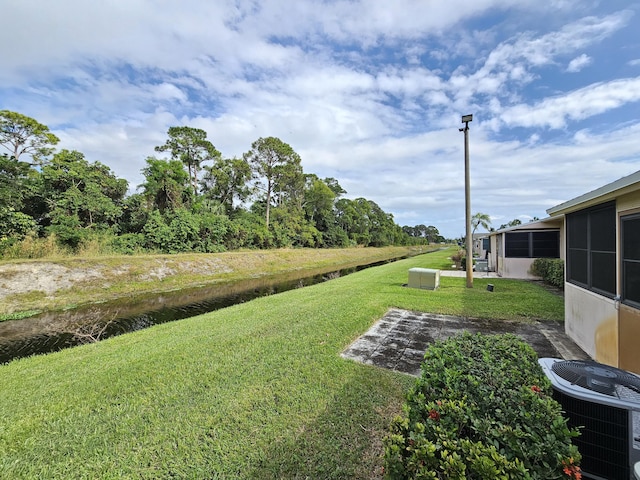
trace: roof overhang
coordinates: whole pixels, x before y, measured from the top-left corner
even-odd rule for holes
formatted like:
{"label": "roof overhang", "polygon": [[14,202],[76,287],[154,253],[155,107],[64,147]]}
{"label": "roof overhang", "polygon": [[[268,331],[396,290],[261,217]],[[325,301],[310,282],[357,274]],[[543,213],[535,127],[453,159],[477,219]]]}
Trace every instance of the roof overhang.
{"label": "roof overhang", "polygon": [[558,230],[561,228],[563,220],[562,216],[551,216],[546,218],[506,228],[491,232],[488,234],[489,236],[502,233],[516,231],[524,231],[547,230]]}

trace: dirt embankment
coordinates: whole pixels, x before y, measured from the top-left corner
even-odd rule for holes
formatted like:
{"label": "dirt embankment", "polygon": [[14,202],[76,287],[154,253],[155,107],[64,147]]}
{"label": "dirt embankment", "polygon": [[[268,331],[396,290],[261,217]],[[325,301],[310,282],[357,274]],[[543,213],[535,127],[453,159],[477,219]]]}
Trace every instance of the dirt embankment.
{"label": "dirt embankment", "polygon": [[28,263],[24,264],[0,265],[0,299],[15,294],[23,294],[35,291],[43,292],[47,295],[52,295],[58,290],[71,288],[76,284],[88,279],[99,277],[101,272],[96,269],[72,269],[53,263]]}
{"label": "dirt embankment", "polygon": [[230,272],[221,262],[203,260],[198,262],[189,261],[183,262],[173,262],[170,266],[165,262],[153,262],[141,272],[134,273],[134,266],[121,265],[111,266],[103,264],[89,265],[67,266],[49,262],[38,262],[7,264],[0,265],[0,300],[7,296],[14,294],[25,294],[31,292],[41,292],[49,296],[59,291],[96,283],[104,288],[108,288],[120,279],[130,279],[134,276],[136,281],[149,282],[158,281],[175,275],[186,274],[214,275]]}
{"label": "dirt embankment", "polygon": [[0,263],[0,315],[23,311],[56,309],[109,300],[147,292],[172,290],[223,281],[232,281],[302,269],[311,269],[334,265],[337,269],[395,258],[415,252],[405,247],[365,248],[319,250],[303,249],[239,252],[229,252],[216,254],[154,255],[82,259],[74,258],[52,261],[16,261]]}
{"label": "dirt embankment", "polygon": [[0,314],[29,310],[40,310],[101,301],[131,294],[157,290],[169,290],[203,282],[207,278],[211,279],[220,278],[232,271],[219,260],[214,258],[196,260],[155,258],[150,257],[143,260],[132,258],[130,264],[123,260],[94,260],[51,262],[44,261],[18,262],[0,264]]}

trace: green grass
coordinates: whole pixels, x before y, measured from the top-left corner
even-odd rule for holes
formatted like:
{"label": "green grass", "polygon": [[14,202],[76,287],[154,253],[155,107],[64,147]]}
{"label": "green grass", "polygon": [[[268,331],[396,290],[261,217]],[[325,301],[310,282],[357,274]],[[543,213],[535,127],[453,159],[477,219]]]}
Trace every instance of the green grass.
{"label": "green grass", "polygon": [[[380,248],[307,249],[285,249],[238,251],[210,254],[151,255],[84,257],[63,257],[44,260],[22,260],[0,261],[0,279],[11,283],[11,287],[22,285],[20,290],[0,295],[0,315],[36,310],[56,310],[153,292],[170,291],[211,284],[240,281],[247,278],[270,276],[303,270],[307,271],[346,268],[400,257],[420,252],[429,247],[384,247]],[[21,282],[17,279],[24,270],[31,271],[32,277],[58,288],[53,293],[37,290],[39,282],[31,281]],[[71,282],[61,287],[60,280]]]}
{"label": "green grass", "polygon": [[30,317],[42,312],[39,310],[28,310],[24,311],[16,312],[8,314],[0,314],[0,322],[10,320],[17,320]]}
{"label": "green grass", "polygon": [[2,394],[0,398],[0,478],[332,478],[380,478],[382,439],[393,416],[398,413],[408,387],[415,381],[411,377],[342,359],[338,354],[391,307],[469,316],[527,320],[531,318],[561,320],[563,300],[533,283],[493,279],[496,292],[486,292],[486,281],[475,279],[475,289],[465,289],[465,279],[441,277],[441,288],[435,292],[405,288],[408,268],[440,266],[450,252],[436,252],[355,273],[332,281],[263,298],[207,314],[44,356],[21,359],[0,367]]}

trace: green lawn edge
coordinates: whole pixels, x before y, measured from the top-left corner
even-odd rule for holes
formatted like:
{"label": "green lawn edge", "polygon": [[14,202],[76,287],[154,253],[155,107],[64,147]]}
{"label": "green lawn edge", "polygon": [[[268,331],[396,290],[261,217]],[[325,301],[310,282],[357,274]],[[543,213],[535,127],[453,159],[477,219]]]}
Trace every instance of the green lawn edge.
{"label": "green lawn edge", "polygon": [[441,277],[440,289],[432,291],[405,288],[409,267],[441,268],[451,251],[440,251],[372,268],[324,283],[262,298],[218,311],[48,355],[22,359],[0,366],[3,393],[0,397],[0,478],[380,478],[381,470],[382,439],[393,416],[399,412],[412,377],[342,359],[339,353],[392,307],[443,314],[527,321],[534,319],[561,321],[564,300],[532,282],[492,278],[495,292],[485,290],[489,279],[475,279],[473,290],[465,288],[465,278]]}

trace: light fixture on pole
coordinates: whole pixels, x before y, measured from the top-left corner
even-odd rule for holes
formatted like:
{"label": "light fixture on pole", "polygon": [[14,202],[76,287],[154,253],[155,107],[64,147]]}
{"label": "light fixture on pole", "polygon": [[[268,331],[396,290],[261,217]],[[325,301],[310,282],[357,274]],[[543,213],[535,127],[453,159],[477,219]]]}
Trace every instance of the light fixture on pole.
{"label": "light fixture on pole", "polygon": [[462,116],[462,121],[465,125],[465,127],[458,130],[464,132],[464,144],[465,166],[465,207],[466,229],[466,288],[473,288],[473,259],[472,240],[471,217],[470,194],[469,163],[469,141],[468,137],[469,127],[468,123],[472,121],[472,114]]}

